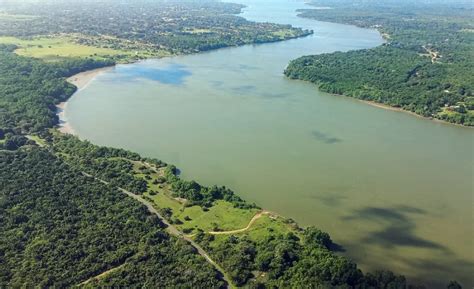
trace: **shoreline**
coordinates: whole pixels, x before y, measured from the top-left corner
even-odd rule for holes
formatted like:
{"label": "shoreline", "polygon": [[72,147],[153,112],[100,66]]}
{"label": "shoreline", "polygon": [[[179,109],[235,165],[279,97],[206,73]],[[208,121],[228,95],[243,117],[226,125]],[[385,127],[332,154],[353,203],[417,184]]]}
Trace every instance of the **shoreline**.
{"label": "shoreline", "polygon": [[427,117],[418,114],[412,111],[406,110],[402,108],[398,107],[390,106],[390,105],[373,101],[360,99],[348,95],[331,93],[320,89],[319,85],[310,81],[296,78],[291,78],[284,76],[288,79],[292,81],[298,81],[309,84],[316,87],[315,88],[319,91],[335,97],[342,97],[361,103],[374,107],[382,109],[396,112],[405,113],[420,119],[427,120],[432,122],[441,124],[446,125],[459,127],[467,129],[474,129],[474,126],[470,126],[449,122],[438,118],[432,117]]}
{"label": "shoreline", "polygon": [[[434,117],[427,117],[416,113],[412,111],[406,110],[402,108],[390,106],[390,105],[373,101],[366,100],[360,99],[342,94],[338,94],[330,93],[320,89],[318,84],[306,80],[296,79],[289,79],[293,80],[297,80],[301,81],[308,82],[316,86],[319,91],[324,92],[330,94],[334,96],[341,96],[350,98],[369,105],[375,107],[392,111],[407,113],[413,116],[423,119],[433,121],[433,122],[448,125],[453,125],[458,127],[469,128],[474,128],[474,126],[469,126],[461,124],[450,122]],[[366,27],[347,22],[327,22],[333,23],[349,25],[353,25],[357,27],[363,28],[374,29],[379,33],[386,43],[392,36],[388,33],[383,31],[377,27]],[[304,17],[299,14],[298,17],[320,21],[314,18]]]}
{"label": "shoreline", "polygon": [[337,96],[342,96],[346,97],[351,98],[359,102],[361,102],[371,106],[391,111],[406,113],[413,116],[421,119],[428,120],[433,122],[442,124],[446,125],[450,125],[465,128],[470,129],[474,128],[473,126],[468,126],[466,125],[449,122],[435,117],[428,117],[415,113],[415,112],[403,109],[404,108],[395,107],[382,103],[366,100],[359,99],[352,97],[344,95],[334,94]]}
{"label": "shoreline", "polygon": [[66,79],[67,82],[74,85],[77,89],[67,100],[60,103],[56,105],[56,115],[58,116],[59,122],[57,126],[57,130],[62,133],[66,134],[77,135],[77,134],[71,125],[68,121],[65,111],[67,107],[68,102],[74,94],[83,89],[87,87],[91,81],[95,79],[98,75],[111,70],[116,66],[114,65],[85,71],[74,75]]}
{"label": "shoreline", "polygon": [[84,71],[77,74],[73,75],[66,79],[66,81],[76,86],[78,90],[78,91],[83,89],[86,88],[89,83],[96,77],[102,73],[106,71],[112,70],[115,66],[115,65],[111,66],[108,66]]}
{"label": "shoreline", "polygon": [[[59,121],[55,128],[60,132],[65,134],[78,135],[68,121],[65,111],[68,103],[73,96],[79,91],[86,88],[92,80],[93,80],[99,75],[113,69],[119,64],[133,64],[152,59],[159,59],[163,58],[204,53],[222,49],[239,47],[243,45],[232,46],[223,47],[195,53],[181,53],[158,57],[152,57],[144,59],[138,59],[124,63],[117,63],[113,65],[80,72],[67,78],[66,81],[76,86],[77,90],[69,97],[64,101],[56,104],[56,114],[58,117]],[[311,35],[313,32],[309,33],[303,33],[302,35],[289,37],[286,39],[281,39],[260,43],[244,44],[246,45],[265,44],[291,40]]]}

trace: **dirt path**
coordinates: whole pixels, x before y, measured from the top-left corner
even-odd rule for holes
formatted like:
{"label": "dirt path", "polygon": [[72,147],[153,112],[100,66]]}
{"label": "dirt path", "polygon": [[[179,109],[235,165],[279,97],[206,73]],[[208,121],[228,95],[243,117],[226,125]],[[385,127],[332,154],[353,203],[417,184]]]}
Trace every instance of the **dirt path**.
{"label": "dirt path", "polygon": [[[119,190],[125,194],[141,203],[146,206],[149,211],[159,217],[163,223],[167,226],[166,231],[170,234],[182,239],[183,239],[189,243],[197,250],[198,254],[205,258],[207,262],[214,266],[222,275],[224,280],[226,281],[229,287],[232,287],[232,283],[226,273],[209,255],[203,248],[188,236],[185,235],[174,226],[169,223],[156,209],[151,203],[140,196],[126,190],[122,188],[118,187]],[[109,183],[84,172],[81,172],[86,176],[97,180],[103,183],[108,185]]]}
{"label": "dirt path", "polygon": [[81,287],[81,285],[85,285],[95,280],[100,279],[115,271],[120,269],[121,268],[125,265],[125,263],[123,264],[118,266],[114,268],[108,270],[102,273],[87,280],[79,284]]}
{"label": "dirt path", "polygon": [[250,229],[250,228],[254,223],[254,222],[260,218],[264,215],[268,215],[271,213],[267,211],[262,211],[258,213],[250,220],[250,221],[248,225],[244,228],[235,230],[225,231],[212,231],[208,232],[209,234],[216,235],[223,235],[240,233],[244,232]]}

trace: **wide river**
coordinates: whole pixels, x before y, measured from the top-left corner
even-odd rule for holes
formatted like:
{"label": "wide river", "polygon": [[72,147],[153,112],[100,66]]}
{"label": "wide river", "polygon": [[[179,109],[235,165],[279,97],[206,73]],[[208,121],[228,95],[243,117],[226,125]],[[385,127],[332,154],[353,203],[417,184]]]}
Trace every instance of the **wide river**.
{"label": "wide river", "polygon": [[294,219],[303,225],[314,225],[330,233],[333,239],[346,250],[345,254],[358,262],[363,270],[386,268],[406,275],[413,281],[423,281],[433,287],[443,287],[451,278],[461,281],[466,288],[472,287],[474,282],[470,274],[474,272],[473,223],[473,154],[474,130],[432,121],[401,112],[391,111],[371,106],[353,99],[319,92],[313,84],[285,79],[283,71],[290,60],[305,55],[374,47],[382,44],[383,40],[377,31],[345,25],[321,22],[297,17],[296,9],[305,8],[304,1],[280,0],[234,0],[248,5],[243,14],[249,20],[281,23],[314,30],[313,36],[283,42],[223,49],[199,54],[144,61],[136,64],[120,65],[100,75],[71,98],[66,109],[68,121],[80,137],[98,144],[125,148],[178,165],[185,179],[195,179],[201,183],[225,185],[232,188],[242,197],[263,207]]}

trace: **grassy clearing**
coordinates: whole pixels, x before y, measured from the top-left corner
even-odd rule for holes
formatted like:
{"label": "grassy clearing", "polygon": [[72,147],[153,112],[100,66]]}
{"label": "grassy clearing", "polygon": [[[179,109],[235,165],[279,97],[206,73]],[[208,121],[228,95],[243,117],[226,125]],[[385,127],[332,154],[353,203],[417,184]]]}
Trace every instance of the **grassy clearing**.
{"label": "grassy clearing", "polygon": [[4,37],[0,37],[0,43],[9,44],[16,44],[19,48],[14,52],[19,55],[23,56],[43,59],[47,61],[56,61],[65,58],[77,57],[82,58],[90,57],[91,58],[101,59],[113,57],[117,57],[126,62],[133,58],[140,58],[157,57],[164,56],[155,52],[155,54],[143,51],[122,50],[118,49],[104,48],[86,45],[83,45],[75,43],[72,37],[66,36],[40,37],[28,39],[22,39],[14,37],[2,36]]}
{"label": "grassy clearing", "polygon": [[[149,191],[144,194],[152,199],[156,206],[160,208],[170,208],[173,212],[172,216],[174,221],[179,220],[176,225],[179,229],[187,231],[195,230],[199,229],[205,231],[224,231],[245,228],[253,217],[258,213],[259,209],[243,209],[235,208],[231,203],[221,200],[214,203],[214,205],[206,210],[199,206],[186,206],[186,200],[175,199],[169,186],[165,184],[154,184],[153,181],[163,176],[162,172],[139,162],[132,162],[135,176],[141,178],[147,178],[142,167],[148,167],[148,176],[152,178],[148,180]],[[154,195],[152,192],[156,192]]]}
{"label": "grassy clearing", "polygon": [[[253,217],[258,211],[257,209],[245,210],[236,208],[235,209],[231,203],[223,201],[219,201],[205,213],[201,207],[195,206],[186,208],[176,216],[185,224],[179,226],[184,229],[198,228],[204,231],[214,231],[219,230],[224,231],[245,228]],[[192,219],[186,222],[185,217]]]}
{"label": "grassy clearing", "polygon": [[[301,238],[299,231],[293,223],[289,223],[286,219],[280,216],[270,215],[265,215],[255,221],[255,222],[250,229],[244,232],[240,233],[234,234],[236,237],[247,238],[257,243],[266,242],[268,238],[272,236],[285,235],[290,232],[297,235]],[[214,239],[209,246],[214,247],[219,247],[219,244],[223,242],[228,239],[230,235],[214,235]]]}
{"label": "grassy clearing", "polygon": [[155,189],[159,193],[156,195],[150,195],[149,192],[145,194],[151,198],[157,207],[162,208],[170,208],[173,212],[173,218],[174,220],[178,219],[183,224],[175,224],[179,229],[187,231],[200,229],[206,232],[219,230],[224,231],[245,228],[258,211],[257,209],[247,210],[235,208],[231,203],[224,201],[217,201],[212,207],[205,211],[199,206],[186,207],[185,204],[175,199],[171,196],[171,192],[166,189],[159,188]]}
{"label": "grassy clearing", "polygon": [[[454,117],[460,115],[462,115],[458,112],[454,111],[447,108],[443,108],[442,111],[437,114],[439,116],[437,117],[443,118],[443,116],[450,117]],[[474,116],[474,110],[467,110],[467,115],[472,116]]]}
{"label": "grassy clearing", "polygon": [[[174,198],[170,187],[167,183],[159,184],[153,184],[154,180],[158,179],[163,176],[163,169],[157,169],[143,162],[132,161],[135,176],[148,179],[149,190],[144,194],[153,201],[156,207],[161,209],[168,208],[172,210],[172,215],[171,220],[177,228],[187,234],[191,234],[196,233],[199,229],[205,232],[216,231],[231,231],[246,228],[252,219],[261,210],[257,209],[243,209],[235,208],[231,203],[221,200],[215,202],[213,206],[205,210],[199,206],[187,206],[186,200]],[[263,242],[270,236],[283,235],[290,232],[298,234],[298,227],[287,219],[272,213],[268,213],[263,215],[252,224],[249,229],[234,234],[240,236],[246,236],[250,239],[256,242]],[[214,246],[229,236],[227,235],[215,235]]]}
{"label": "grassy clearing", "polygon": [[71,39],[67,37],[47,37],[27,39],[21,39],[14,37],[0,37],[0,43],[11,44],[16,44],[19,48],[15,51],[18,55],[49,60],[72,57],[89,57],[104,58],[109,56],[122,55],[127,55],[131,53],[129,52],[104,48],[100,48],[73,43]]}
{"label": "grassy clearing", "polygon": [[290,29],[282,29],[277,31],[276,31],[272,33],[273,35],[278,37],[282,39],[286,39],[290,37],[296,37],[296,32]]}
{"label": "grassy clearing", "polygon": [[38,146],[43,147],[47,146],[47,145],[46,141],[42,139],[38,136],[34,135],[28,135],[27,138],[35,142]]}
{"label": "grassy clearing", "polygon": [[195,34],[199,34],[212,33],[212,30],[210,29],[204,29],[192,28],[188,28],[190,29],[186,29],[183,31],[188,33]]}

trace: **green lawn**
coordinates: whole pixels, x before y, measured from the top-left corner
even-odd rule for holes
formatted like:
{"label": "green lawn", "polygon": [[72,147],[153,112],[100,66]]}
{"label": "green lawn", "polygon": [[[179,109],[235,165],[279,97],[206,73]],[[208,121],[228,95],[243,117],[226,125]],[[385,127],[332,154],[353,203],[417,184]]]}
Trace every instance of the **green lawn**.
{"label": "green lawn", "polygon": [[[157,207],[162,208],[170,208],[173,212],[173,218],[179,219],[183,224],[175,225],[180,229],[200,229],[204,231],[213,231],[217,228],[223,231],[245,228],[258,211],[257,209],[246,210],[235,208],[231,203],[224,201],[217,201],[208,211],[204,211],[200,206],[187,207],[182,203],[174,199],[166,189],[156,189],[159,193],[153,196],[148,193],[144,194],[152,199]],[[186,221],[185,217],[189,217],[190,220]]]}
{"label": "green lawn", "polygon": [[[176,215],[184,224],[179,227],[184,228],[199,228],[205,231],[213,231],[217,228],[223,231],[245,228],[258,211],[257,209],[246,210],[235,208],[231,203],[224,201],[217,201],[214,206],[210,208],[207,212],[203,211],[201,207],[197,206],[189,207],[180,212]],[[191,220],[186,222],[184,219],[187,215]]]}

